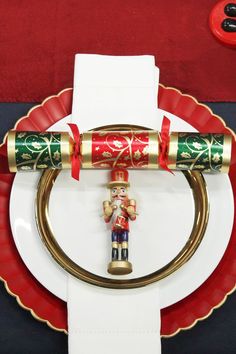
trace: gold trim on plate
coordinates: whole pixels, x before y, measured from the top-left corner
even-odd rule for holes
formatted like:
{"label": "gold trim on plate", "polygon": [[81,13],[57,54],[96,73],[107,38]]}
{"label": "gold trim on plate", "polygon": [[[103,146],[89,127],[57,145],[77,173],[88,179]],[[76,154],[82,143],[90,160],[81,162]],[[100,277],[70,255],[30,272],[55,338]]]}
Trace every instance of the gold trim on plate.
{"label": "gold trim on plate", "polygon": [[189,97],[189,98],[193,99],[194,102],[199,106],[203,107],[209,111],[209,113],[217,119],[221,121],[222,125],[234,136],[235,142],[236,140],[236,134],[232,129],[228,127],[223,119],[218,115],[214,114],[212,110],[206,105],[202,103],[201,103],[194,97],[188,94],[185,94],[183,93],[179,90],[175,88],[170,86],[166,86],[160,83],[158,85],[167,90],[172,90],[178,92],[181,96],[185,97]]}
{"label": "gold trim on plate", "polygon": [[40,322],[46,323],[50,328],[56,331],[66,333],[64,334],[68,334],[68,332],[66,330],[58,328],[52,325],[49,321],[38,316],[34,311],[34,310],[28,307],[23,304],[20,298],[17,294],[13,293],[8,286],[7,281],[1,277],[0,276],[0,281],[2,281],[8,294],[15,298],[19,306],[25,310],[29,311],[34,318]]}
{"label": "gold trim on plate", "polygon": [[160,337],[165,338],[170,338],[175,336],[181,331],[186,331],[194,327],[197,323],[206,319],[211,316],[211,315],[214,311],[215,310],[221,307],[226,301],[229,295],[231,295],[236,289],[236,284],[231,291],[230,291],[226,294],[221,302],[212,308],[206,316],[203,316],[195,320],[190,326],[186,327],[180,328],[175,332],[169,335],[163,335]]}

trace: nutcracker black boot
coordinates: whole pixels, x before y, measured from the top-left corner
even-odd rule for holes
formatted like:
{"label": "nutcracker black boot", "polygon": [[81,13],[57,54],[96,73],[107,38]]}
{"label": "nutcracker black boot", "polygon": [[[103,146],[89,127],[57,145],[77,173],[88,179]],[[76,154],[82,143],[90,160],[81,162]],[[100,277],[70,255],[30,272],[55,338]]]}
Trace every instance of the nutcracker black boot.
{"label": "nutcracker black boot", "polygon": [[121,259],[124,261],[128,261],[128,248],[122,248],[121,253]]}
{"label": "nutcracker black boot", "polygon": [[117,261],[118,259],[119,251],[118,253],[118,248],[112,248],[112,261]]}

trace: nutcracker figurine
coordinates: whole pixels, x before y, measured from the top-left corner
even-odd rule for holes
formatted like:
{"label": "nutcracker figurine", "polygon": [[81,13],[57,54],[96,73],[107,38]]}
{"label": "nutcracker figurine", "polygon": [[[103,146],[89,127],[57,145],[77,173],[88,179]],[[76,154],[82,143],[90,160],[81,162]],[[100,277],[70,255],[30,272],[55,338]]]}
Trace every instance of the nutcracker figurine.
{"label": "nutcracker figurine", "polygon": [[104,201],[103,203],[104,219],[107,224],[111,221],[112,231],[111,235],[112,243],[112,260],[108,266],[108,273],[116,275],[124,275],[132,272],[132,264],[128,260],[128,246],[129,224],[129,220],[135,220],[137,215],[136,210],[136,201],[128,198],[127,188],[129,187],[128,176],[128,171],[124,169],[118,168],[111,171],[111,181],[108,185],[110,192],[110,201]]}

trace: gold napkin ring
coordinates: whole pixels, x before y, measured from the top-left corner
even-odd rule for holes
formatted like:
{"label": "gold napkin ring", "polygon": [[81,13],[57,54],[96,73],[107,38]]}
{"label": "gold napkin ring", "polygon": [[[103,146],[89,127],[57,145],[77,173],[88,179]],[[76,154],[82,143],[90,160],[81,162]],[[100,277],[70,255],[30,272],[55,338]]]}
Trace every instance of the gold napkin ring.
{"label": "gold napkin ring", "polygon": [[[70,274],[81,280],[94,285],[107,288],[126,289],[136,288],[148,285],[160,280],[168,276],[179,269],[183,265],[192,257],[203,239],[208,220],[209,212],[209,205],[206,184],[203,175],[198,171],[182,171],[187,180],[193,193],[195,208],[195,213],[192,231],[186,243],[182,249],[168,264],[152,273],[148,274],[144,276],[130,279],[116,279],[103,277],[90,272],[76,264],[72,259],[67,256],[56,240],[51,225],[49,217],[49,201],[52,188],[56,179],[61,170],[49,170],[44,171],[39,181],[36,202],[36,221],[40,235],[49,252],[59,265]],[[124,127],[127,131],[127,126]]]}

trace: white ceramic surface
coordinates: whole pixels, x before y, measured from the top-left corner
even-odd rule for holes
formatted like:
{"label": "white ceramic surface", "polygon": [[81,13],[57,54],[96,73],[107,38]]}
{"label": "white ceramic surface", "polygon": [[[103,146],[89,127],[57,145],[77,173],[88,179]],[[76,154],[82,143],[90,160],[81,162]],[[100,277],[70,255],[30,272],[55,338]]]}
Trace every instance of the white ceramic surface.
{"label": "white ceramic surface", "polygon": [[[192,194],[185,178],[182,173],[177,173],[173,176],[165,171],[130,171],[130,197],[135,198],[137,202],[139,215],[136,221],[131,224],[130,241],[130,259],[133,263],[134,271],[130,277],[134,277],[146,274],[162,266],[175,256],[187,240],[192,227],[194,210]],[[108,197],[105,186],[109,172],[101,170],[91,172],[82,170],[79,184],[72,179],[69,171],[62,171],[59,176],[52,191],[50,203],[50,216],[55,235],[59,243],[70,257],[88,270],[107,277],[106,268],[110,255],[110,233],[101,216],[102,212],[102,201]],[[227,175],[205,175],[210,203],[210,214],[208,226],[203,240],[197,251],[188,263],[169,277],[159,282],[161,308],[166,307],[182,299],[194,291],[205,281],[215,268],[223,255],[228,243],[231,233],[234,213],[233,206],[233,197],[230,181]],[[18,173],[15,178],[11,194],[10,209],[10,217],[14,240],[21,256],[26,265],[39,282],[58,297],[66,301],[67,297],[66,288],[67,274],[54,261],[42,243],[36,227],[34,209],[36,189],[40,173]],[[179,118],[164,112],[171,120],[171,127],[173,131],[196,131],[191,126]],[[65,130],[65,123],[71,119],[67,117],[54,125],[50,130]],[[162,115],[164,111],[158,110],[158,116]]]}

